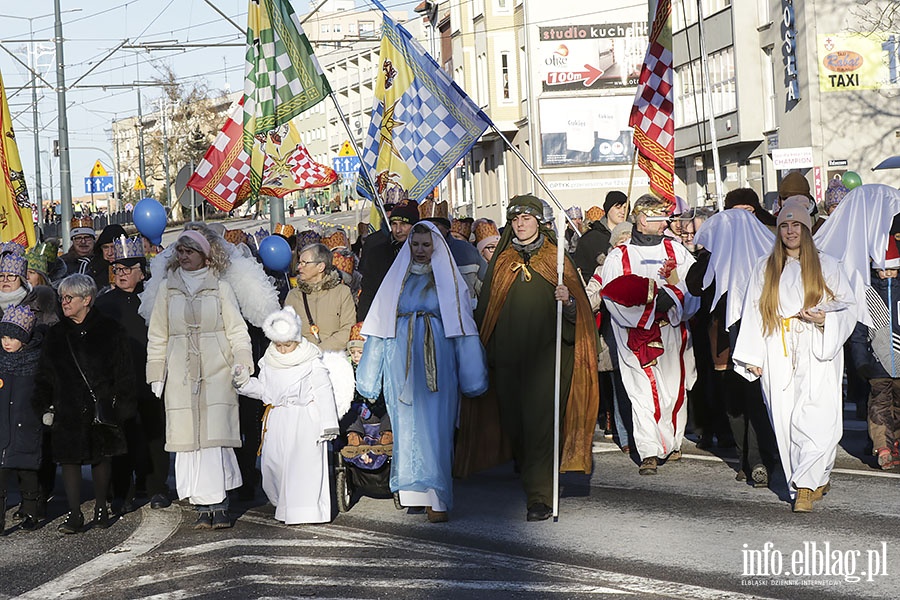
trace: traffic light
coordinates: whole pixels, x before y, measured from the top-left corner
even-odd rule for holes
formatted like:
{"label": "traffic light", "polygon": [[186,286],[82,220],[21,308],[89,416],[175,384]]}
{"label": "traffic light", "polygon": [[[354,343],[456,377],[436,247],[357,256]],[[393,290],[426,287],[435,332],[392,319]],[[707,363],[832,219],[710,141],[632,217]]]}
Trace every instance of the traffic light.
{"label": "traffic light", "polygon": [[60,155],[59,146],[59,140],[53,140],[53,155],[57,157],[61,156]]}

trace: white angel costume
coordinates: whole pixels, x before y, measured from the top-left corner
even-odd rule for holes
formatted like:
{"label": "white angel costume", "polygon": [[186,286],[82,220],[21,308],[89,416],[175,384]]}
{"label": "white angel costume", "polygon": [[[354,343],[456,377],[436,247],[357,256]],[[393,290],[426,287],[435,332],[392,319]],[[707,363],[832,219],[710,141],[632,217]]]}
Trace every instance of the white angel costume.
{"label": "white angel costume", "polygon": [[[643,246],[630,243],[610,250],[602,269],[601,278],[604,286],[621,276],[632,274],[654,280],[660,291],[665,290],[675,303],[662,319],[657,315],[656,298],[649,298],[647,303],[635,306],[624,306],[607,297],[603,299],[609,310],[616,340],[622,379],[632,403],[634,442],[641,459],[653,457],[662,458],[681,448],[687,416],[686,390],[691,389],[696,379],[696,369],[688,320],[699,310],[700,300],[688,292],[685,279],[694,259],[683,246],[666,238],[659,244]],[[642,365],[635,351],[629,348],[629,329],[648,329],[659,322],[663,352],[652,365]],[[668,261],[674,261],[674,283],[670,283],[659,272]]]}

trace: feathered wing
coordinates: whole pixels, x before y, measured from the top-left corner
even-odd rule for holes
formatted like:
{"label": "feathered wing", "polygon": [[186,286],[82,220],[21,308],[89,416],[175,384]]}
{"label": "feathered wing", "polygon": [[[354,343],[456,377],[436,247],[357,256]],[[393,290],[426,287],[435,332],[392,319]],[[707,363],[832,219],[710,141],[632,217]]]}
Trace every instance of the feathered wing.
{"label": "feathered wing", "polygon": [[870,266],[883,267],[893,218],[900,210],[900,191],[883,184],[866,184],[855,188],[848,193],[825,223],[814,236],[816,248],[838,260],[857,296],[858,320],[868,326],[872,325],[871,317],[866,309],[864,290],[870,283]]}
{"label": "feathered wing", "polygon": [[138,311],[139,315],[149,324],[151,314],[160,288],[165,282],[167,275],[167,270],[166,266],[170,258],[175,251],[174,243],[154,257],[149,264],[150,279],[144,283],[144,290],[139,296],[141,302]]}
{"label": "feathered wing", "polygon": [[709,266],[704,276],[703,286],[705,290],[715,278],[716,289],[712,308],[716,306],[724,293],[728,292],[726,303],[726,328],[730,328],[740,317],[746,291],[754,269],[760,260],[771,252],[774,245],[775,237],[749,210],[731,209],[713,215],[699,228],[694,241],[711,252]]}
{"label": "feathered wing", "polygon": [[349,411],[354,397],[355,387],[355,380],[353,368],[345,354],[341,352],[322,352],[322,359],[328,371],[333,389],[338,418],[342,417]]}

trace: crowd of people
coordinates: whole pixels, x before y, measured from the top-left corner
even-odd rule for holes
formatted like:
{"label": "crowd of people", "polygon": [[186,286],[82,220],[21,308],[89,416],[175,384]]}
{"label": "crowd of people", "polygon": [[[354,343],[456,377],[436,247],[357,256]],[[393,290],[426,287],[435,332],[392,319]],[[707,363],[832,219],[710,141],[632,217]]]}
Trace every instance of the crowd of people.
{"label": "crowd of people", "polygon": [[[361,223],[354,245],[344,231],[296,231],[289,224],[253,233],[190,222],[164,250],[114,224],[96,233],[89,219],[72,220],[70,250],[60,256],[50,242],[27,249],[10,242],[0,247],[0,501],[14,482],[22,500],[11,519],[24,532],[44,525],[58,470],[69,509],[57,529],[71,535],[85,530],[81,493],[81,467],[90,464],[94,490],[93,527],[107,527],[146,495],[152,509],[167,508],[175,497],[195,507],[195,529],[231,528],[230,495],[250,501],[260,486],[275,509],[275,519],[288,524],[329,522],[333,517],[329,456],[332,448],[361,469],[389,468],[389,487],[403,506],[419,508],[432,523],[447,522],[453,506],[453,479],[513,460],[524,491],[526,520],[543,521],[552,515],[554,471],[591,473],[595,429],[614,439],[645,476],[681,458],[687,428],[697,436],[697,447],[735,446],[740,460],[735,479],[766,488],[780,466],[796,512],[808,512],[827,492],[840,436],[845,352],[848,378],[871,385],[867,415],[877,467],[900,467],[900,387],[896,356],[900,219],[891,223],[885,260],[873,262],[872,282],[861,296],[834,258],[818,251],[813,235],[822,220],[802,174],[784,177],[773,216],[750,188],[731,190],[713,229],[711,209],[676,208],[650,194],[632,200],[619,190],[608,193],[601,207],[567,209],[567,230],[557,233],[548,203],[530,194],[509,201],[505,223],[449,217],[446,203],[405,201],[386,208],[387,223],[377,232]],[[757,265],[734,260],[729,274],[707,240],[724,224],[766,248]],[[287,273],[270,272],[256,254],[259,242],[269,234],[284,237],[293,251]],[[849,190],[831,184],[822,213],[830,216]],[[566,251],[561,278],[557,266],[558,244]],[[558,458],[553,445],[557,421],[560,435]],[[0,513],[0,532],[6,529],[6,510]],[[174,491],[167,482],[174,461]]]}

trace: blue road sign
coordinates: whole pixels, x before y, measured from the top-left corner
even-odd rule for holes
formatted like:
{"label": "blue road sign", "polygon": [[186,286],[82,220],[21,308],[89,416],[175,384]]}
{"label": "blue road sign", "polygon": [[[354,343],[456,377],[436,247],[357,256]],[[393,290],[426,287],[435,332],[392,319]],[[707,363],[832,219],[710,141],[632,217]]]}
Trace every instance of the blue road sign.
{"label": "blue road sign", "polygon": [[84,177],[85,194],[98,193],[110,193],[114,192],[113,176],[107,176],[105,177]]}
{"label": "blue road sign", "polygon": [[340,156],[332,159],[333,161],[333,169],[340,174],[349,174],[357,172],[360,167],[360,158],[357,156]]}

